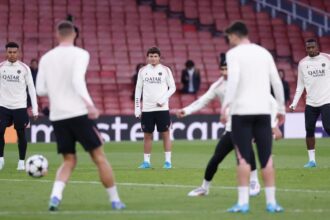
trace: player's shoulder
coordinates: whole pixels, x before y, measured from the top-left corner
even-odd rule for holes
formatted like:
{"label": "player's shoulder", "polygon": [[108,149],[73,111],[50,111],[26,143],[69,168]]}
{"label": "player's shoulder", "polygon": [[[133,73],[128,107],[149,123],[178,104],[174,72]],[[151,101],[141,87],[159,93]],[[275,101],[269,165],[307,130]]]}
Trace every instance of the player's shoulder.
{"label": "player's shoulder", "polygon": [[141,67],[138,73],[141,73],[147,70],[149,66],[149,64],[146,64],[148,65],[143,65],[145,66]]}
{"label": "player's shoulder", "polygon": [[159,64],[161,65],[159,66],[167,71],[171,71],[170,67],[167,66],[163,64]]}
{"label": "player's shoulder", "polygon": [[326,58],[329,62],[330,60],[330,54],[325,53],[321,52],[320,55],[322,58]]}
{"label": "player's shoulder", "polygon": [[298,64],[298,66],[300,66],[305,63],[305,62],[309,60],[309,56],[306,56],[300,60]]}
{"label": "player's shoulder", "polygon": [[23,62],[18,60],[17,62],[19,66],[21,66],[25,71],[29,72],[30,70],[29,66]]}
{"label": "player's shoulder", "polygon": [[0,62],[0,68],[4,66],[6,66],[4,65],[8,62],[7,61],[4,61]]}
{"label": "player's shoulder", "polygon": [[86,50],[82,48],[74,46],[72,49],[76,51],[76,52],[81,54],[88,55],[89,57],[89,52]]}

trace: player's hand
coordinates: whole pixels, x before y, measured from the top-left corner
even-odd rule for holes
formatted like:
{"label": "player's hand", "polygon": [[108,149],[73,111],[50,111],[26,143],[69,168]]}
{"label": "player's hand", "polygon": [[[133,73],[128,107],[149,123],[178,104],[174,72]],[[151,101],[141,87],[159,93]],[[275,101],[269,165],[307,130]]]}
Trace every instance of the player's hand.
{"label": "player's hand", "polygon": [[294,106],[292,105],[289,106],[290,112],[294,112],[295,110]]}
{"label": "player's hand", "polygon": [[277,114],[277,117],[276,115],[278,122],[278,126],[280,126],[284,124],[285,120],[285,114],[279,114],[281,113]]}
{"label": "player's hand", "polygon": [[276,127],[272,129],[273,137],[275,140],[278,140],[282,138],[283,136],[282,132],[281,131],[278,127]]}
{"label": "player's hand", "polygon": [[88,118],[92,119],[96,119],[98,118],[100,114],[98,109],[94,106],[87,106],[88,112]]}
{"label": "player's hand", "polygon": [[185,115],[185,111],[182,109],[178,109],[176,112],[177,119],[178,118],[183,118]]}
{"label": "player's hand", "polygon": [[139,109],[135,109],[135,116],[137,119],[141,119],[141,110]]}

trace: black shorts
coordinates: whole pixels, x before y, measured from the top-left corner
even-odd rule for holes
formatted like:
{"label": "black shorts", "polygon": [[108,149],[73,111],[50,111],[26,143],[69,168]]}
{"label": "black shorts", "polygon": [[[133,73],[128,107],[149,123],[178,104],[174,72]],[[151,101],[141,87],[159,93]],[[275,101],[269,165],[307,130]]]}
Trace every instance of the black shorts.
{"label": "black shorts", "polygon": [[237,159],[244,158],[247,163],[251,164],[252,138],[254,138],[257,146],[259,159],[262,168],[265,167],[271,155],[272,145],[272,138],[271,119],[270,115],[232,115],[232,136],[233,142],[236,148]]}
{"label": "black shorts", "polygon": [[148,133],[153,133],[156,124],[157,128],[158,133],[159,132],[163,132],[168,131],[171,124],[171,121],[169,112],[168,110],[166,111],[162,111],[146,112],[142,112],[141,121],[141,127],[143,132]]}
{"label": "black shorts", "polygon": [[315,135],[316,122],[317,122],[319,116],[321,115],[323,127],[324,127],[326,131],[328,131],[330,127],[330,104],[326,104],[319,107],[311,107],[313,106],[306,105],[305,110],[305,121],[306,137],[314,137]]}
{"label": "black shorts", "polygon": [[24,129],[29,123],[29,117],[26,108],[14,109],[8,109],[4,107],[0,107],[0,128],[2,131],[13,124],[15,129]]}
{"label": "black shorts", "polygon": [[86,114],[85,116],[81,116],[73,118],[56,121],[53,121],[52,124],[54,129],[55,137],[56,135],[57,149],[58,153],[65,154],[72,153],[70,154],[75,154],[76,150],[75,146],[77,141],[81,144],[86,151],[90,151],[99,147],[104,143],[99,132],[93,120],[89,119]]}

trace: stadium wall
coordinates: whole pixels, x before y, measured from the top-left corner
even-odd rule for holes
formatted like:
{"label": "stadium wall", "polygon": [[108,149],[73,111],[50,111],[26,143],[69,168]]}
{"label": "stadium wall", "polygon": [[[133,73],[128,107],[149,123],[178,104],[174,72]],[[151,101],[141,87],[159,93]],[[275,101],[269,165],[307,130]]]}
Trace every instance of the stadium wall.
{"label": "stadium wall", "polygon": [[[183,139],[188,140],[206,140],[210,139],[217,140],[224,131],[224,126],[219,121],[219,115],[192,115],[179,120],[174,116],[172,116],[172,122],[171,136],[173,140]],[[140,128],[140,122],[134,116],[104,116],[99,118],[96,122],[102,136],[106,142],[115,141],[122,141],[126,140],[131,141],[143,140],[143,133]],[[54,142],[55,138],[51,124],[47,118],[41,118],[36,121],[31,122],[31,127],[27,129],[27,137],[28,141],[33,143],[40,142]],[[304,113],[288,113],[286,116],[286,122],[284,128],[284,134],[285,138],[305,138],[304,119]],[[317,121],[316,137],[327,137],[326,133],[323,129],[320,119]],[[160,138],[158,132],[154,132],[154,139],[159,140]]]}

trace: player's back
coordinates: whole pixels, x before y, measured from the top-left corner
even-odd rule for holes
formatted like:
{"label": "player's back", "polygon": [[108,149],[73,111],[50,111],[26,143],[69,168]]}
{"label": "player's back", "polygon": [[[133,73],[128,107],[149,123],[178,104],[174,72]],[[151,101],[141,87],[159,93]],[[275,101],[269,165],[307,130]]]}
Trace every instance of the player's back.
{"label": "player's back", "polygon": [[232,114],[270,114],[269,96],[270,90],[270,79],[271,69],[275,67],[271,54],[265,49],[255,44],[242,44],[230,50],[227,54],[228,58],[229,76],[230,78],[230,68],[238,68],[239,74],[239,81],[237,90],[234,99],[235,100],[231,109]]}
{"label": "player's back", "polygon": [[[50,120],[59,120],[87,114],[87,110],[86,105],[81,97],[77,92],[76,87],[78,86],[86,86],[84,81],[85,73],[89,59],[89,53],[86,51],[80,48],[72,46],[58,46],[45,54],[40,61],[39,69],[44,78],[50,103]],[[80,82],[80,85],[76,84]]]}

